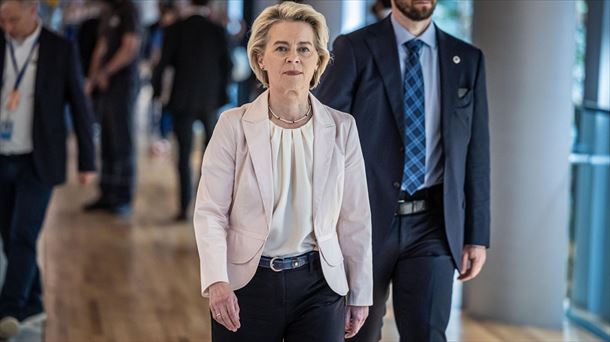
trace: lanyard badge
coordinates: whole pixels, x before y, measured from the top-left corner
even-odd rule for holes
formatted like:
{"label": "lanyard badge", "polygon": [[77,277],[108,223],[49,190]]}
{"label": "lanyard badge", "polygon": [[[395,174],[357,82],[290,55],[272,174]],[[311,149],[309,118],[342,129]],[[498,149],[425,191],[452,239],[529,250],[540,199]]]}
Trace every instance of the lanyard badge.
{"label": "lanyard badge", "polygon": [[20,102],[21,96],[19,89],[19,87],[25,75],[27,69],[31,61],[34,51],[37,47],[39,43],[40,39],[40,34],[39,34],[28,55],[25,61],[23,66],[19,69],[15,53],[15,51],[12,43],[9,39],[8,44],[9,48],[11,57],[12,65],[16,75],[17,75],[15,83],[11,92],[8,99],[6,108],[10,111],[15,111],[18,107]]}
{"label": "lanyard badge", "polygon": [[5,120],[7,121],[0,121],[0,140],[4,141],[8,141],[11,140],[12,135],[13,131],[14,123],[11,121]]}

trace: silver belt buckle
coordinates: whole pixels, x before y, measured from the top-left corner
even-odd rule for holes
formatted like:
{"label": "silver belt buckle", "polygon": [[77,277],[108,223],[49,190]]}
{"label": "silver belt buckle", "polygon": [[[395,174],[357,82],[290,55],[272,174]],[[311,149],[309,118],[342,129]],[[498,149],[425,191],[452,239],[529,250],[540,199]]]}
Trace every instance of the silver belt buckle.
{"label": "silver belt buckle", "polygon": [[280,272],[283,270],[281,269],[276,269],[274,266],[274,261],[280,258],[278,257],[274,257],[270,260],[269,265],[270,269],[271,269],[275,272]]}
{"label": "silver belt buckle", "polygon": [[425,200],[420,200],[408,201],[400,200],[399,203],[398,209],[396,214],[403,216],[409,215],[421,212],[427,210],[427,205]]}

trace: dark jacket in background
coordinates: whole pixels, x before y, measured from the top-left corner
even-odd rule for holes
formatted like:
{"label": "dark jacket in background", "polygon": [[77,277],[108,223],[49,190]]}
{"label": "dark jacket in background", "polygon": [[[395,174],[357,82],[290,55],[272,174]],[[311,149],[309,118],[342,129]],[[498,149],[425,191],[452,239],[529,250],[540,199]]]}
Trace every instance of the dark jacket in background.
{"label": "dark jacket in background", "polygon": [[226,90],[229,80],[232,64],[230,58],[225,29],[200,15],[194,15],[169,26],[165,31],[161,58],[153,74],[153,83],[155,98],[161,94],[163,71],[169,66],[174,67],[174,77],[171,95],[167,108],[173,114],[178,116],[185,114],[199,116],[215,111],[228,101]]}

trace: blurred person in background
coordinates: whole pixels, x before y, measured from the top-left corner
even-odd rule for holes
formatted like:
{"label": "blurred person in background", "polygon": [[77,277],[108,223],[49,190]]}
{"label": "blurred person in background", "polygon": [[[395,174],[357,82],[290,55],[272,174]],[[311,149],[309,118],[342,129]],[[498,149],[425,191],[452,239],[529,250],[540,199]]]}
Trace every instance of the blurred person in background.
{"label": "blurred person in background", "polygon": [[163,87],[162,76],[167,67],[173,67],[174,72],[172,88],[167,108],[173,117],[173,131],[178,143],[178,164],[180,199],[179,210],[175,220],[184,221],[189,217],[187,213],[193,196],[191,164],[191,158],[193,135],[193,121],[202,120],[206,135],[206,147],[216,124],[218,108],[228,102],[227,88],[232,66],[225,29],[207,18],[209,11],[206,0],[191,0],[192,8],[190,16],[170,26],[165,30],[161,58],[153,74],[154,97],[159,100]]}
{"label": "blurred person in background", "polygon": [[85,211],[104,210],[120,216],[127,216],[131,214],[135,182],[136,160],[136,148],[134,132],[135,126],[134,110],[136,97],[139,90],[138,58],[140,51],[140,40],[138,13],[131,0],[105,0],[110,10],[103,16],[100,26],[100,34],[93,55],[85,88],[87,94],[91,94],[94,90],[98,91],[96,110],[101,126],[101,159],[102,163],[99,198],[84,207]]}
{"label": "blurred person in background", "polygon": [[320,103],[310,92],[317,84],[330,58],[327,48],[328,30],[324,17],[308,5],[285,2],[265,9],[254,22],[248,48],[250,65],[259,80],[267,90],[253,102],[223,113],[205,153],[194,216],[194,227],[200,259],[202,294],[208,296],[212,320],[212,340],[216,342],[231,341],[340,341],[357,333],[368,315],[368,306],[372,304],[371,223],[364,165],[354,118]]}
{"label": "blurred person in background", "polygon": [[437,0],[392,0],[392,14],[381,21],[349,34],[338,36],[333,45],[334,61],[321,83],[316,95],[335,109],[352,113],[360,130],[372,207],[373,229],[374,302],[369,319],[354,340],[364,342],[379,341],[391,282],[395,318],[401,341],[444,341],[450,314],[454,273],[456,269],[460,272],[459,280],[466,281],[475,278],[484,266],[490,235],[490,164],[488,115],[484,60],[481,50],[440,30],[431,20]]}
{"label": "blurred person in background", "polygon": [[[171,146],[168,139],[172,129],[173,121],[173,117],[167,106],[169,100],[173,79],[173,68],[169,67],[162,72],[160,83],[161,88],[160,93],[154,101],[151,101],[150,108],[150,113],[152,136],[156,138],[151,145],[150,151],[153,156],[161,156],[170,152]],[[180,18],[178,9],[173,0],[159,2],[159,20],[148,28],[149,33],[148,46],[145,50],[145,58],[147,58],[152,83],[152,73],[160,61],[163,43],[164,30],[175,23]]]}
{"label": "blurred person in background", "polygon": [[378,21],[385,19],[391,12],[392,11],[391,4],[391,0],[376,0],[374,4],[371,7],[371,11],[375,16]]}
{"label": "blurred person in background", "polygon": [[92,59],[96,44],[98,39],[100,27],[102,12],[104,9],[104,1],[100,0],[90,0],[82,5],[83,19],[78,26],[76,34],[76,40],[78,45],[81,61],[81,66],[83,70],[83,74],[87,75],[90,69]]}
{"label": "blurred person in background", "polygon": [[0,339],[16,336],[23,323],[44,319],[41,276],[37,263],[37,241],[51,196],[53,187],[64,182],[66,178],[67,124],[64,110],[66,105],[70,106],[71,117],[78,147],[78,179],[81,184],[89,184],[94,177],[95,155],[92,133],[92,115],[90,106],[83,92],[83,79],[76,50],[72,43],[44,28],[38,16],[38,1],[2,0],[0,4],[0,25],[3,31],[0,37],[0,77],[2,81],[0,103],[0,230],[7,266],[5,278],[0,295]]}

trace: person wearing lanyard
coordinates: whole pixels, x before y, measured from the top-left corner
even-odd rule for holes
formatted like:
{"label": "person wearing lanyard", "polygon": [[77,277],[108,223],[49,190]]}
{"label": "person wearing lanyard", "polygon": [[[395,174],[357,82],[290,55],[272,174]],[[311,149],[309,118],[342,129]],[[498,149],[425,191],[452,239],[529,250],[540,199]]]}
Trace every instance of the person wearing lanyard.
{"label": "person wearing lanyard", "polygon": [[0,101],[0,229],[3,247],[7,260],[6,276],[0,295],[0,339],[15,336],[24,322],[44,317],[40,271],[36,263],[36,244],[54,186],[63,183],[66,178],[66,126],[64,109],[66,104],[70,105],[73,125],[78,145],[79,182],[87,185],[94,178],[95,156],[92,134],[92,115],[90,106],[83,92],[83,82],[76,51],[69,41],[43,28],[37,16],[38,1],[2,0],[0,4],[0,25],[4,31],[0,36],[0,70],[2,82]]}

